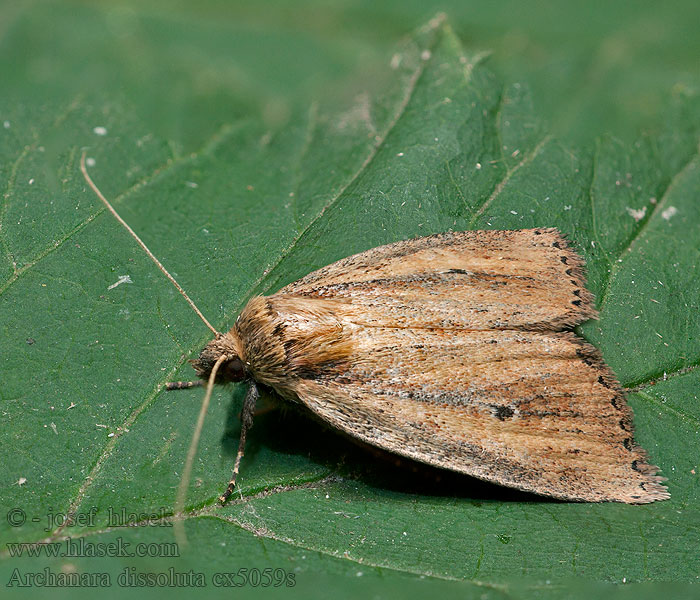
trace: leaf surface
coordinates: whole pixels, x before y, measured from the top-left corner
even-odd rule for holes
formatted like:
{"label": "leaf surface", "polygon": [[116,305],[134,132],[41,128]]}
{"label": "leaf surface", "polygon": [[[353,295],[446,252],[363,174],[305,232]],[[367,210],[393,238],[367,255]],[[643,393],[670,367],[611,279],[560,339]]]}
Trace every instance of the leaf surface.
{"label": "leaf surface", "polygon": [[[522,576],[533,596],[543,581],[581,577],[601,581],[696,581],[699,563],[698,404],[699,325],[700,161],[698,150],[700,104],[692,97],[671,108],[666,131],[631,146],[603,137],[592,147],[571,148],[547,134],[534,115],[526,86],[501,83],[485,64],[484,55],[466,53],[445,19],[435,18],[403,44],[386,69],[387,88],[381,96],[360,95],[333,113],[315,105],[298,110],[283,124],[233,117],[201,140],[197,150],[184,155],[132,114],[126,102],[84,96],[50,109],[35,103],[5,111],[0,166],[5,188],[0,216],[3,445],[12,456],[0,466],[3,509],[22,507],[28,519],[21,527],[2,526],[3,542],[53,540],[61,533],[88,540],[172,541],[170,529],[144,526],[145,516],[170,516],[202,391],[163,392],[164,382],[193,377],[188,363],[210,336],[173,288],[88,189],[77,168],[82,148],[86,148],[95,182],[219,329],[227,328],[250,295],[271,292],[329,262],[384,243],[452,229],[559,227],[585,256],[602,317],[583,326],[581,333],[599,348],[630,394],[639,440],[667,477],[672,500],[645,506],[553,502],[452,475],[384,463],[320,427],[293,414],[274,412],[256,419],[243,464],[238,500],[222,509],[214,501],[228,478],[237,446],[241,387],[218,390],[205,424],[184,517],[190,542],[180,563],[211,576],[236,564],[283,567],[299,575],[322,571],[327,576],[366,576],[401,588],[416,576],[469,582],[445,585],[454,592],[511,596]],[[58,559],[46,564],[94,569],[97,563],[116,577],[124,566],[161,570],[166,562],[118,558],[104,563]],[[94,522],[60,530],[47,524],[48,514],[89,514],[96,507]],[[110,510],[144,525],[127,531],[110,526]],[[39,564],[3,555],[3,574]]]}

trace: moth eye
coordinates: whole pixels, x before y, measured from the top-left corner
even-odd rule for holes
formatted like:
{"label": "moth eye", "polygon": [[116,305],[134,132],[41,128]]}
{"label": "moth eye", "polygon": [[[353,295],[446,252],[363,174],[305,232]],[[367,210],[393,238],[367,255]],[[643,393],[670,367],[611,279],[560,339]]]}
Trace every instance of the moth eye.
{"label": "moth eye", "polygon": [[240,358],[237,357],[222,364],[220,368],[220,377],[227,381],[236,382],[244,380],[247,376],[246,370],[244,365]]}

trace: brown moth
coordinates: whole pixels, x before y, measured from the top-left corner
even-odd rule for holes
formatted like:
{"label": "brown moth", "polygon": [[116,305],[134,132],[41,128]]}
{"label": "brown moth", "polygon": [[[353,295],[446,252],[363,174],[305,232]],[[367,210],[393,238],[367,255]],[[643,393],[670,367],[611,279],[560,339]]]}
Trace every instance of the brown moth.
{"label": "brown moth", "polygon": [[[592,295],[585,287],[583,261],[555,228],[523,230],[450,232],[393,243],[351,256],[314,272],[269,296],[256,296],[247,303],[228,333],[219,333],[198,313],[217,335],[192,363],[199,377],[210,381],[183,478],[187,480],[213,383],[247,382],[250,387],[243,405],[240,447],[230,484],[220,499],[224,503],[233,490],[260,385],[268,386],[288,402],[300,404],[325,423],[355,439],[411,459],[517,489],[564,500],[642,504],[670,497],[643,449],[633,441],[632,415],[619,383],[596,349],[569,329],[596,316]],[[86,180],[118,219],[128,228],[90,180],[83,165]],[[142,247],[156,260],[137,236],[130,230]],[[171,389],[190,385],[173,383]]]}

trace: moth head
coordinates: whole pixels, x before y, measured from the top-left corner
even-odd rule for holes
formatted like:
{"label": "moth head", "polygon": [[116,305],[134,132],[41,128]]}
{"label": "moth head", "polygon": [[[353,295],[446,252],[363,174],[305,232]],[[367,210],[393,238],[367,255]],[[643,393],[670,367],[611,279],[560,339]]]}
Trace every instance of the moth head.
{"label": "moth head", "polygon": [[222,356],[227,357],[219,367],[216,377],[216,383],[237,382],[243,381],[249,377],[245,364],[240,357],[235,339],[228,333],[219,336],[207,344],[200,353],[199,358],[189,361],[201,379],[208,379],[215,364]]}

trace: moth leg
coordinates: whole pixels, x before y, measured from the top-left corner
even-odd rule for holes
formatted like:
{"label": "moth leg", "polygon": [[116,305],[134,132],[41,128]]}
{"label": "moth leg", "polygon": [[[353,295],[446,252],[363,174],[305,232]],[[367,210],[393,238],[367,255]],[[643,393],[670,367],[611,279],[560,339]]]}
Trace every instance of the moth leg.
{"label": "moth leg", "polygon": [[259,392],[255,382],[251,382],[250,386],[245,397],[241,413],[241,428],[238,452],[236,458],[232,475],[225,492],[218,499],[223,506],[232,493],[234,488],[239,470],[242,457],[243,457],[247,431],[252,427],[256,404],[259,397]]}
{"label": "moth leg", "polygon": [[197,380],[195,381],[187,381],[167,382],[165,386],[166,391],[170,391],[182,389],[187,389],[195,387],[200,387],[204,385],[204,380]]}
{"label": "moth leg", "polygon": [[261,407],[257,407],[257,405],[252,417],[256,418],[280,409],[282,404],[273,397],[268,395],[263,398]]}

